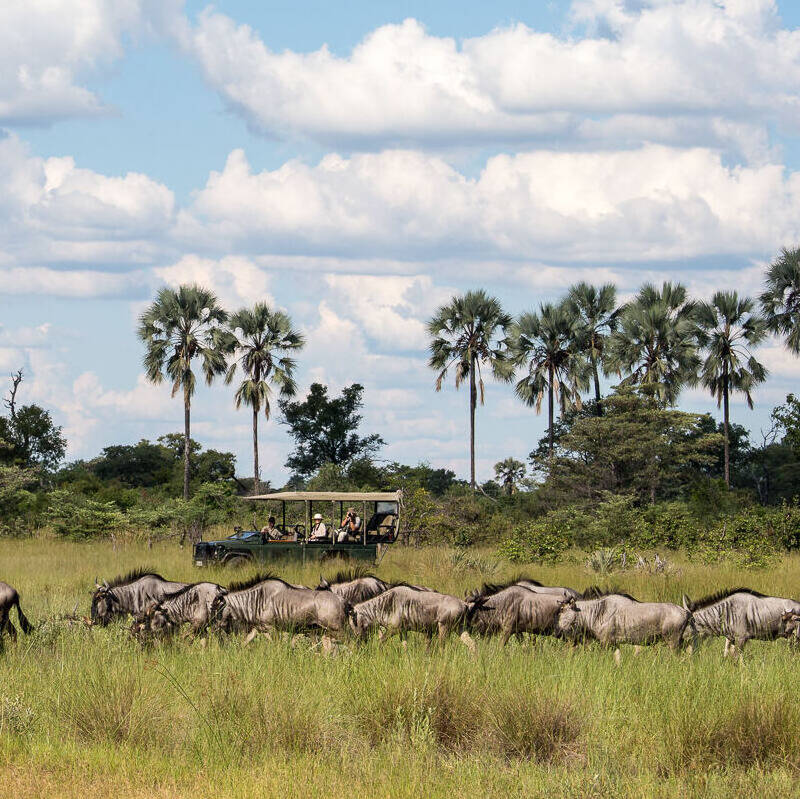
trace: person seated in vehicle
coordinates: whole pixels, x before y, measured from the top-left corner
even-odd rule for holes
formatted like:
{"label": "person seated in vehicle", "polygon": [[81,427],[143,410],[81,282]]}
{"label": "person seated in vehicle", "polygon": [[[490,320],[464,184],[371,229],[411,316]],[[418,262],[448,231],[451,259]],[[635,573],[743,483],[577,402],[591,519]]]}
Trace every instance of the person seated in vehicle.
{"label": "person seated in vehicle", "polygon": [[282,537],[282,533],[276,526],[276,521],[274,516],[269,516],[267,523],[261,530],[261,535],[262,543],[278,540]]}
{"label": "person seated in vehicle", "polygon": [[314,541],[328,540],[328,531],[323,519],[322,514],[316,513],[313,517],[313,523],[309,540]]}
{"label": "person seated in vehicle", "polygon": [[344,542],[352,540],[357,540],[361,530],[362,520],[357,514],[354,508],[350,507],[348,510],[337,533],[337,542]]}

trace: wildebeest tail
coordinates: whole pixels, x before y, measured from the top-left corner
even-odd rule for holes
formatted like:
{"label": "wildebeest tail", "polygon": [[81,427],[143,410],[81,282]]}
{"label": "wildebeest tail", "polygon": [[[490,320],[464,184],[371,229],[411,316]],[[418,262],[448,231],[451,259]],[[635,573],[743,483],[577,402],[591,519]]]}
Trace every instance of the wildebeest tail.
{"label": "wildebeest tail", "polygon": [[23,612],[20,605],[18,597],[15,603],[17,611],[19,622],[22,629],[25,634],[29,634],[33,631],[33,627]]}

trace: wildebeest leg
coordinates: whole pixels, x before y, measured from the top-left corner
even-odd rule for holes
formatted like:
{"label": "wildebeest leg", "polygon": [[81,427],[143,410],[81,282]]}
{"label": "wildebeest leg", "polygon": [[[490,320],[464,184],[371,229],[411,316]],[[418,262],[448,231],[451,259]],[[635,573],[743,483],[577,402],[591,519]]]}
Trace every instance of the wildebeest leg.
{"label": "wildebeest leg", "polygon": [[513,633],[513,629],[507,629],[503,631],[502,641],[502,645],[504,648],[507,644],[510,638]]}
{"label": "wildebeest leg", "polygon": [[16,630],[10,619],[9,610],[7,609],[0,613],[0,638],[2,638],[4,630],[8,632],[11,639],[15,642],[17,637],[16,634]]}
{"label": "wildebeest leg", "polygon": [[730,649],[732,645],[732,643],[726,636],[725,641],[725,643],[723,655],[724,658],[728,656],[729,654]]}
{"label": "wildebeest leg", "polygon": [[438,627],[438,639],[439,643],[443,643],[449,631],[447,626],[439,622]]}
{"label": "wildebeest leg", "polygon": [[640,655],[642,651],[642,646],[638,645],[634,645],[633,651],[634,657],[636,657]]}
{"label": "wildebeest leg", "polygon": [[621,661],[621,651],[619,647],[617,647],[614,651],[614,660],[616,664],[616,665],[620,665]]}
{"label": "wildebeest leg", "polygon": [[245,644],[249,644],[255,639],[259,632],[257,628],[253,627],[246,637],[244,641]]}

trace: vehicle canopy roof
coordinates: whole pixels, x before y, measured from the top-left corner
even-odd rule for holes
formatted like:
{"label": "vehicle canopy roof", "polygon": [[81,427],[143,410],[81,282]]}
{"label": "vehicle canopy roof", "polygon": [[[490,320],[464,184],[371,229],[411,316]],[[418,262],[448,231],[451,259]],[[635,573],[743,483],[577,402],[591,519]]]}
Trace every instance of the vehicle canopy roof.
{"label": "vehicle canopy roof", "polygon": [[242,497],[242,499],[253,501],[269,500],[288,501],[325,501],[358,502],[362,501],[373,502],[400,502],[402,498],[402,491],[386,492],[329,492],[299,491],[285,491],[259,495]]}

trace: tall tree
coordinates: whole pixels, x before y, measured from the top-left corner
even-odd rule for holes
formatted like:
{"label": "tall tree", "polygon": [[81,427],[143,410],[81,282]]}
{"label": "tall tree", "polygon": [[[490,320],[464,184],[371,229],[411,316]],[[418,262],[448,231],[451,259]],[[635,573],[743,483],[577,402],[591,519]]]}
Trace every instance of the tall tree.
{"label": "tall tree", "polygon": [[494,467],[495,475],[500,481],[509,497],[515,492],[517,483],[524,478],[526,469],[525,465],[512,457],[508,457],[502,461],[496,463]]}
{"label": "tall tree", "polygon": [[800,248],[790,250],[783,247],[780,255],[770,264],[766,274],[764,291],[760,297],[762,311],[769,331],[777,335],[785,337],[785,344],[794,355],[800,354]]}
{"label": "tall tree", "polygon": [[190,463],[190,407],[196,384],[192,364],[198,359],[207,384],[211,384],[216,376],[224,374],[227,368],[227,357],[235,350],[236,338],[224,327],[228,317],[213,292],[197,285],[180,285],[177,290],[165,287],[158,292],[156,299],[140,317],[138,333],[146,348],[144,363],[147,379],[158,385],[166,378],[171,381],[173,398],[182,389],[184,406],[184,499],[189,499]]}
{"label": "tall tree", "polygon": [[724,447],[724,476],[726,484],[730,488],[730,454],[729,397],[731,392],[741,392],[745,397],[749,408],[753,409],[752,388],[766,379],[767,369],[752,356],[751,348],[759,344],[766,335],[766,323],[753,312],[755,304],[751,298],[740,298],[735,291],[715,293],[709,303],[701,303],[696,316],[702,329],[702,338],[705,352],[701,372],[701,381],[723,407]]}
{"label": "tall tree", "polygon": [[538,313],[528,312],[521,315],[513,327],[510,338],[510,345],[516,361],[526,366],[527,374],[517,382],[515,390],[520,399],[540,413],[543,399],[546,391],[548,400],[548,431],[549,451],[552,456],[554,441],[554,407],[556,397],[562,414],[572,407],[581,407],[580,393],[588,387],[588,364],[579,348],[578,319],[571,313],[569,305],[565,301],[557,304],[549,303],[542,304]]}
{"label": "tall tree", "polygon": [[296,448],[286,461],[286,466],[301,476],[308,476],[328,462],[337,465],[346,464],[355,458],[368,456],[385,443],[378,433],[362,437],[356,433],[361,421],[361,416],[358,412],[363,405],[363,386],[355,384],[344,388],[340,397],[328,399],[327,387],[314,382],[304,402],[293,402],[288,399],[278,400],[284,422],[288,426],[296,444]]}
{"label": "tall tree", "polygon": [[257,495],[260,491],[258,435],[258,416],[263,408],[266,420],[270,419],[272,387],[276,387],[282,397],[293,397],[297,389],[293,374],[297,363],[286,354],[301,349],[306,342],[302,334],[293,329],[291,320],[288,315],[260,302],[249,308],[243,308],[230,317],[229,326],[238,340],[236,354],[226,376],[226,383],[231,382],[240,363],[244,377],[235,394],[235,402],[238,410],[243,403],[252,409],[254,479],[253,492]]}
{"label": "tall tree", "polygon": [[604,354],[608,337],[616,328],[619,309],[616,304],[616,287],[610,283],[597,287],[585,282],[581,282],[570,287],[567,300],[570,311],[579,321],[577,328],[578,345],[588,359],[591,366],[595,393],[596,413],[601,416],[602,410],[599,377],[599,370],[606,371],[604,367]]}
{"label": "tall tree", "polygon": [[440,391],[449,368],[454,366],[456,389],[465,380],[469,380],[470,450],[470,486],[475,491],[475,415],[478,393],[483,406],[485,391],[482,368],[489,368],[496,379],[507,381],[513,378],[513,365],[504,341],[507,328],[511,326],[512,318],[504,312],[498,299],[491,297],[481,289],[451,298],[449,303],[440,307],[428,323],[428,331],[431,336],[429,366],[437,372],[436,391]]}
{"label": "tall tree", "polygon": [[618,327],[610,336],[607,349],[607,366],[610,370],[627,376],[620,383],[624,386],[640,385],[652,392],[662,403],[675,404],[683,385],[696,385],[700,363],[698,352],[698,328],[696,318],[697,304],[689,299],[684,285],[665,282],[660,290],[652,284],[643,284],[634,301],[621,308]]}

